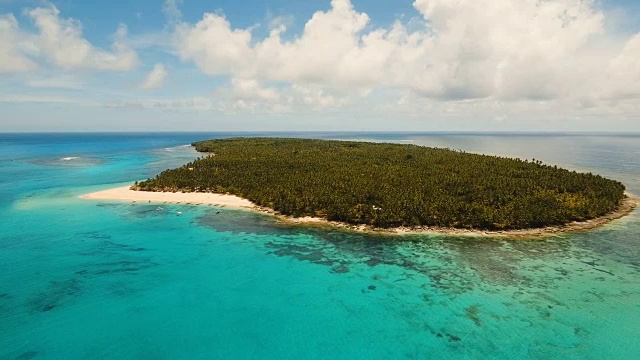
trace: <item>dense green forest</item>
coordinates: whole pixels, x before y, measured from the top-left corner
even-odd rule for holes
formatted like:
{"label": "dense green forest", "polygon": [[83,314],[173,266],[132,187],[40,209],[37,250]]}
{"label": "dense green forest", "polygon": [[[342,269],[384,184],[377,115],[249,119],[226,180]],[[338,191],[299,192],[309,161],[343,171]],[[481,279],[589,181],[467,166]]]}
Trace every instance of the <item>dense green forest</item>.
{"label": "dense green forest", "polygon": [[536,228],[596,218],[616,210],[625,197],[623,184],[597,175],[580,173],[546,165],[540,162],[473,154],[445,149],[396,144],[272,138],[234,138],[193,143],[194,147],[207,155],[177,169],[164,171],[156,177],[134,185],[137,190],[229,193],[248,199],[257,204],[291,216],[314,216],[352,224],[366,224],[384,228],[404,226],[429,226],[499,230]]}

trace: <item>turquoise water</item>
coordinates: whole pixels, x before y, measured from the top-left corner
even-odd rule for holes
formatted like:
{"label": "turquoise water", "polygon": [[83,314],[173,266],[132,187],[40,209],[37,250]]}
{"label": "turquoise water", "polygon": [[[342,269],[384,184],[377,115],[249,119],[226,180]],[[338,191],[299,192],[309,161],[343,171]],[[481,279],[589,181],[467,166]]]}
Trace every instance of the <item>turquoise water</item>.
{"label": "turquoise water", "polygon": [[[41,135],[0,135],[0,359],[397,359],[639,359],[640,350],[640,218],[637,213],[597,231],[529,241],[417,235],[403,239],[365,236],[278,225],[268,216],[244,211],[181,205],[164,206],[79,200],[77,195],[149,177],[166,168],[177,166],[198,156],[190,147],[181,146],[196,140],[231,135],[227,134],[169,134]],[[623,181],[632,193],[640,194],[640,136],[561,136],[331,133],[287,135],[405,142],[536,159],[574,169],[595,172]]]}

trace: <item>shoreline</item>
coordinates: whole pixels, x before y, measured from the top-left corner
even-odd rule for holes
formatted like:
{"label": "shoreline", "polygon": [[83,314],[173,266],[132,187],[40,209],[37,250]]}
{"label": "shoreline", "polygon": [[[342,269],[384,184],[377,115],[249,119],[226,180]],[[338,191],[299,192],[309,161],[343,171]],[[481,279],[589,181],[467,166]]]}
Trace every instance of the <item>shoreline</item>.
{"label": "shoreline", "polygon": [[342,230],[383,235],[441,235],[516,238],[530,238],[545,237],[569,233],[582,232],[596,229],[622,218],[632,213],[638,205],[638,200],[629,193],[617,210],[604,216],[582,222],[574,222],[563,225],[540,228],[513,230],[486,230],[428,227],[403,227],[386,229],[363,225],[354,225],[312,217],[306,217],[296,218],[280,214],[271,209],[259,206],[246,199],[234,195],[211,193],[154,192],[131,190],[129,185],[82,195],[80,199],[93,200],[124,201],[128,202],[182,204],[191,205],[207,205],[250,210],[272,215],[281,222],[293,225],[327,227]]}
{"label": "shoreline", "polygon": [[135,191],[130,189],[131,186],[124,186],[82,195],[79,198],[89,200],[105,200],[148,203],[165,203],[195,205],[215,205],[236,208],[253,209],[257,206],[248,200],[232,195],[209,193],[156,192]]}

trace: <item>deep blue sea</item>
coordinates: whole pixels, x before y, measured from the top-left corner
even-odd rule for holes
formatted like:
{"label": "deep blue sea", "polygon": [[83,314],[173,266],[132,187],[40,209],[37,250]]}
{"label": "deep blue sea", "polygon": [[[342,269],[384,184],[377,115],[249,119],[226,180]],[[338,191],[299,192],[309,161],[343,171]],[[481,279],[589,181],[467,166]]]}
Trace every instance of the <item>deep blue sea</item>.
{"label": "deep blue sea", "polygon": [[[443,236],[376,237],[280,225],[267,215],[247,211],[180,205],[162,205],[80,200],[81,194],[131,183],[187,162],[199,155],[187,144],[197,140],[247,134],[0,134],[0,359],[586,359],[640,359],[640,217],[637,212],[596,231],[536,240],[514,240]],[[624,182],[631,193],[640,194],[640,136],[628,135],[294,133],[286,136],[402,142],[538,160],[577,170],[598,173]]]}

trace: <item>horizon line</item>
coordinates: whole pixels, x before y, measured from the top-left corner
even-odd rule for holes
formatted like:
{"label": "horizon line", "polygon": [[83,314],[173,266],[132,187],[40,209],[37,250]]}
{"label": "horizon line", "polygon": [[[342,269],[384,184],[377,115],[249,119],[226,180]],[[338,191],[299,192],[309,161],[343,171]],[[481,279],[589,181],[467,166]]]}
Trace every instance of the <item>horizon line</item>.
{"label": "horizon line", "polygon": [[503,130],[486,130],[472,131],[450,130],[415,131],[409,130],[291,130],[287,131],[269,130],[265,131],[247,130],[224,130],[220,131],[206,130],[196,130],[192,131],[18,131],[4,132],[0,131],[0,135],[44,135],[103,134],[307,134],[311,133],[340,134],[350,133],[359,134],[367,133],[368,134],[443,134],[466,135],[475,135],[479,134],[488,135],[627,135],[631,136],[640,135],[640,131],[579,131],[567,130],[559,131]]}

